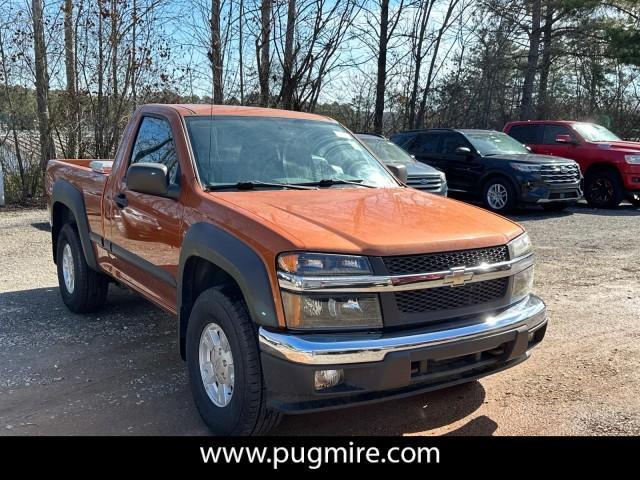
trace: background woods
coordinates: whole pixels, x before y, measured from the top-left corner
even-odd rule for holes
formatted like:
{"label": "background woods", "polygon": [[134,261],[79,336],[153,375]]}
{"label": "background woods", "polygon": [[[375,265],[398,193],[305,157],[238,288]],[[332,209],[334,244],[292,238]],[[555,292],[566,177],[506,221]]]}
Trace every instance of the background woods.
{"label": "background woods", "polygon": [[640,138],[640,1],[631,0],[331,0],[0,0],[0,166],[4,172],[7,201],[22,202],[40,198],[43,168],[50,157],[113,157],[124,125],[137,104],[153,102],[210,102],[275,107],[329,114],[355,131],[393,132],[401,129],[438,126],[500,128],[509,120],[541,118],[589,119],[604,124],[625,138]]}

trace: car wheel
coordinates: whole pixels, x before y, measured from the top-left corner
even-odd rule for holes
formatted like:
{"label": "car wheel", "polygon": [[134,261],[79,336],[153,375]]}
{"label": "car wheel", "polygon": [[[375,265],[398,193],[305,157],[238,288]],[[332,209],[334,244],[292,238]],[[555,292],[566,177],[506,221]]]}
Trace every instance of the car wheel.
{"label": "car wheel", "polygon": [[228,295],[220,288],[211,288],[201,293],[194,304],[187,327],[186,354],[191,387],[196,407],[212,433],[218,435],[252,435],[266,433],[278,423],[281,414],[266,409],[266,398],[255,326],[249,316],[243,299],[232,293]]}
{"label": "car wheel", "polygon": [[516,205],[516,193],[510,181],[504,178],[495,177],[485,183],[483,190],[483,203],[486,208],[492,211],[503,214],[512,211]]}
{"label": "car wheel", "polygon": [[589,174],[585,180],[585,197],[589,205],[593,208],[615,208],[619,205],[623,198],[623,190],[621,182],[617,173],[609,170],[602,170]]}
{"label": "car wheel", "polygon": [[555,202],[551,203],[543,204],[542,206],[545,211],[552,212],[559,212],[564,210],[570,206],[570,204],[563,202]]}
{"label": "car wheel", "polygon": [[640,207],[640,194],[630,194],[628,198],[629,202],[635,207]]}
{"label": "car wheel", "polygon": [[106,304],[109,282],[108,277],[91,269],[87,264],[77,231],[72,224],[65,224],[61,229],[58,237],[56,258],[59,289],[64,303],[73,313],[85,313],[98,310]]}

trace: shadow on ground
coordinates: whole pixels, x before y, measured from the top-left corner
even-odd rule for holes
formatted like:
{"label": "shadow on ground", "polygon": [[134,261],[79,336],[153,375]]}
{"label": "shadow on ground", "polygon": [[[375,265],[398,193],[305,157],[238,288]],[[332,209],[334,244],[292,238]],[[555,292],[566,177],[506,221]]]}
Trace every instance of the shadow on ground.
{"label": "shadow on ground", "polygon": [[[179,357],[175,319],[129,291],[111,286],[108,306],[100,312],[87,315],[71,314],[62,303],[57,287],[0,293],[0,343],[4,346],[0,352],[0,434],[83,434],[87,435],[136,434],[178,435],[185,434],[208,434],[192,402],[185,365]],[[335,411],[287,417],[272,433],[290,435],[334,434],[357,435],[401,435],[433,430],[460,420],[477,410],[484,403],[485,393],[481,383],[475,382],[404,399]],[[495,431],[495,424],[487,420],[474,420],[456,431],[465,434],[489,435]]]}

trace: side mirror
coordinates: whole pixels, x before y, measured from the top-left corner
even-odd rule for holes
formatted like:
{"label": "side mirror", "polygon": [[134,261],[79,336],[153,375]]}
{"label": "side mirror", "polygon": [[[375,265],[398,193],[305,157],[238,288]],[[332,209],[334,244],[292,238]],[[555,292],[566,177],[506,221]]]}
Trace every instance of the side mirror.
{"label": "side mirror", "polygon": [[454,153],[458,155],[469,156],[471,153],[471,149],[467,147],[461,146],[462,147],[457,147],[454,152]]}
{"label": "side mirror", "polygon": [[564,134],[560,134],[555,137],[555,141],[556,143],[567,144],[574,144],[576,143],[572,138],[570,135]]}
{"label": "side mirror", "polygon": [[406,166],[401,164],[390,164],[386,166],[391,172],[401,183],[406,184],[408,177],[407,173]]}
{"label": "side mirror", "polygon": [[166,165],[158,163],[146,163],[142,162],[131,165],[128,169],[126,181],[128,189],[136,192],[163,197],[178,199],[179,189],[169,184],[168,170]]}

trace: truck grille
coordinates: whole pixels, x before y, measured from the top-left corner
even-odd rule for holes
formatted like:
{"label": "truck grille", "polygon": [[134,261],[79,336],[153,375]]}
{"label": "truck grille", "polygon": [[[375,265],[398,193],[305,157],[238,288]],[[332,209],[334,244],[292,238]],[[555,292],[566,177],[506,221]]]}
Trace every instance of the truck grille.
{"label": "truck grille", "polygon": [[441,178],[439,174],[432,174],[430,175],[409,176],[407,181],[407,185],[413,188],[424,191],[439,191],[442,186],[442,182]]}
{"label": "truck grille", "polygon": [[560,165],[541,165],[541,177],[545,183],[554,184],[575,183],[580,180],[580,173],[577,164],[564,164]]}
{"label": "truck grille", "polygon": [[478,266],[483,263],[496,263],[509,260],[509,255],[507,245],[478,249],[464,250],[430,254],[388,257],[383,258],[384,263],[391,275],[398,275],[424,273],[444,271],[454,267],[473,267]]}
{"label": "truck grille", "polygon": [[459,287],[449,287],[451,286],[400,292],[396,293],[396,302],[399,310],[405,313],[414,313],[440,311],[468,307],[485,303],[502,298],[506,295],[509,281],[508,277],[467,284]]}

